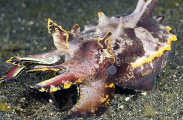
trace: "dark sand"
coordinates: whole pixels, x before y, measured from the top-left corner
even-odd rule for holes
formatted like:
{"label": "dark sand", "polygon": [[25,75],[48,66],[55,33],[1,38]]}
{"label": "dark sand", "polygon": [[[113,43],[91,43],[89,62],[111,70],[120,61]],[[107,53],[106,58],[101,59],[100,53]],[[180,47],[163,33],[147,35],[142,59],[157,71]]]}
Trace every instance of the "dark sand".
{"label": "dark sand", "polygon": [[[47,31],[47,19],[50,18],[62,26],[65,30],[70,30],[74,24],[78,23],[81,27],[82,30],[85,24],[93,23],[97,21],[97,12],[100,11],[104,12],[107,16],[111,16],[121,14],[127,14],[132,12],[136,6],[137,0],[110,0],[106,1],[102,0],[83,1],[79,0],[69,0],[69,2],[62,0],[57,1],[55,0],[50,1],[42,0],[27,0],[23,1],[19,0],[0,0],[0,76],[3,75],[6,70],[12,66],[4,62],[12,56],[22,56],[32,54],[36,54],[45,52],[49,50],[53,47],[52,37]],[[179,119],[183,119],[183,76],[182,72],[183,46],[183,2],[180,0],[160,0],[158,5],[154,11],[154,15],[162,15],[166,16],[165,20],[162,24],[171,26],[173,34],[177,35],[178,40],[175,44],[174,56],[168,61],[166,66],[156,78],[156,83],[152,91],[145,92],[129,90],[129,89],[116,88],[114,99],[108,109],[102,116],[94,119],[104,119],[102,120],[119,119],[129,120],[136,119],[157,119],[161,120],[164,119],[168,120]],[[44,93],[35,93],[28,88],[28,84],[33,84],[46,79],[46,73],[42,73],[38,74],[23,74],[19,77],[19,81],[15,83],[0,84],[0,119],[37,119],[41,120],[52,119],[52,120],[61,119],[75,103],[77,99],[76,86],[68,90],[62,90],[55,93],[56,99],[61,109],[60,111],[56,109],[54,105],[48,103],[47,100],[48,95]],[[130,99],[126,101],[127,98],[131,98]]]}

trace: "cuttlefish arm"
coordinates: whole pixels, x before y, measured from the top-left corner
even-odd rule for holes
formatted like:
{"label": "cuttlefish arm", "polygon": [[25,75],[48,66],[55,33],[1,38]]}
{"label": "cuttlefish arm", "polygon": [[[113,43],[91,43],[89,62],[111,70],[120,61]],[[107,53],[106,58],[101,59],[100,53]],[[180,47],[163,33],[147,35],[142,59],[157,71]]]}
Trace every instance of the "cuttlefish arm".
{"label": "cuttlefish arm", "polygon": [[68,115],[67,115],[63,118],[64,120],[73,118],[78,117],[86,118],[89,117],[96,117],[102,115],[105,111],[113,98],[113,96],[115,88],[114,84],[109,80],[108,81],[106,77],[96,80],[92,81],[86,81],[79,85],[80,89],[80,98],[79,100],[73,108],[69,111]]}
{"label": "cuttlefish arm", "polygon": [[64,67],[64,65],[60,64],[61,65],[50,66],[46,66],[42,65],[34,66],[34,68],[30,70],[26,71],[27,73],[32,72],[45,71],[53,71],[57,72],[68,68]]}
{"label": "cuttlefish arm", "polygon": [[12,70],[10,70],[5,74],[7,75],[2,76],[1,79],[1,83],[8,82],[8,81],[12,81],[16,80],[16,79],[28,66],[36,63],[37,64],[52,64],[58,62],[60,59],[58,55],[59,51],[56,49],[53,50],[49,52],[37,55],[33,55],[25,57],[13,57],[5,62],[10,63],[14,65],[16,65],[10,69]]}
{"label": "cuttlefish arm", "polygon": [[41,92],[54,92],[58,90],[64,89],[68,89],[71,85],[78,84],[80,85],[80,98],[79,100],[74,107],[70,110],[68,115],[62,119],[68,119],[76,117],[81,117],[85,118],[91,116],[95,117],[99,116],[104,113],[110,102],[113,97],[115,85],[108,79],[108,75],[102,75],[97,78],[98,77],[95,77],[91,80],[86,79],[88,78],[82,78],[82,76],[77,76],[80,74],[71,72],[66,72],[57,76],[42,82],[32,85],[28,86],[33,89],[35,89]]}
{"label": "cuttlefish arm", "polygon": [[34,55],[30,55],[25,57],[21,57],[17,56],[18,57],[12,57],[8,60],[5,62],[10,63],[14,65],[24,65],[25,62],[33,63],[42,64],[52,64],[58,62],[60,59],[60,53],[56,48],[48,52],[41,54]]}
{"label": "cuttlefish arm", "polygon": [[75,73],[71,72],[66,72],[64,73],[59,75],[45,81],[32,85],[28,86],[31,88],[37,90],[41,92],[54,92],[58,90],[65,89],[69,88],[70,86],[75,84],[80,83],[84,80]]}
{"label": "cuttlefish arm", "polygon": [[[67,50],[67,42],[69,35],[68,37],[68,33],[55,23],[49,19],[48,22],[48,32],[49,30],[52,34],[54,43],[56,48],[48,52],[40,54],[35,55],[31,55],[24,57],[16,56],[18,57],[12,57],[8,60],[5,62],[8,63],[15,65],[6,75],[2,76],[1,80],[4,81],[10,81],[14,79],[15,78],[26,68],[28,64],[42,64],[46,65],[59,64],[56,62],[59,62],[61,58],[62,54],[64,54],[64,51]],[[62,68],[53,68],[53,70],[50,66],[49,68],[39,70],[35,68],[36,70],[33,71],[43,71],[47,70],[56,71],[60,70]],[[63,47],[62,48],[61,50],[56,47],[60,47],[59,44]],[[58,42],[59,41],[61,42]],[[10,79],[11,77],[11,80]]]}
{"label": "cuttlefish arm", "polygon": [[16,79],[20,74],[22,72],[30,65],[32,64],[30,63],[24,63],[24,66],[21,66],[17,65],[13,67],[8,71],[7,71],[5,75],[0,78],[1,79],[0,83],[10,82],[11,81],[15,81]]}
{"label": "cuttlefish arm", "polygon": [[55,23],[50,19],[48,19],[48,30],[52,35],[55,47],[54,49],[48,52],[41,54],[34,55],[30,55],[25,57],[21,57],[17,56],[18,57],[12,57],[8,60],[5,62],[15,65],[23,65],[24,62],[36,63],[41,64],[52,64],[58,62],[60,59],[61,54],[68,54],[73,52],[75,47],[74,47],[68,43],[69,33],[60,26]]}

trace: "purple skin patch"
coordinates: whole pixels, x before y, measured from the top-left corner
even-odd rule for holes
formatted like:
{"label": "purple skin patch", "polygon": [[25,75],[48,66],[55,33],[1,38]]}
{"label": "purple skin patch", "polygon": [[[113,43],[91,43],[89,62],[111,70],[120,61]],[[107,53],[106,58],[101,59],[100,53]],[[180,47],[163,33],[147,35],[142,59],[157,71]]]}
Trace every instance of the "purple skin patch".
{"label": "purple skin patch", "polygon": [[[102,12],[98,12],[99,22],[95,24],[87,25],[80,33],[80,27],[76,23],[70,32],[65,30],[50,19],[48,19],[48,30],[52,35],[55,48],[49,52],[37,55],[31,55],[24,57],[13,57],[6,62],[16,65],[6,75],[2,77],[1,83],[2,83],[16,79],[19,73],[23,71],[28,65],[37,65],[32,69],[27,72],[46,71],[53,71],[58,73],[59,75],[42,82],[30,86],[30,88],[39,90],[41,92],[54,92],[62,89],[66,89],[75,84],[79,85],[80,89],[80,99],[72,109],[68,113],[65,117],[65,119],[79,117],[87,118],[91,116],[96,117],[100,116],[104,113],[113,97],[115,86],[117,86],[139,90],[152,90],[154,83],[154,78],[165,65],[168,53],[168,50],[171,50],[171,41],[177,40],[177,37],[169,32],[172,29],[168,26],[163,26],[162,24],[164,17],[162,16],[158,16],[152,17],[152,13],[159,0],[139,0],[136,9],[130,14],[125,16],[107,17]],[[64,63],[59,63],[60,59],[64,54]]]}

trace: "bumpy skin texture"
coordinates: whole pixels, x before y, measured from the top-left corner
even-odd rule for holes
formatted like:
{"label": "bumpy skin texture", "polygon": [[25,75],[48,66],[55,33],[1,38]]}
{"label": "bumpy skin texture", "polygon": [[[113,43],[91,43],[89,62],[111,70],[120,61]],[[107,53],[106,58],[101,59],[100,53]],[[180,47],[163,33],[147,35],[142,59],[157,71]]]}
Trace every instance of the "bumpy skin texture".
{"label": "bumpy skin texture", "polygon": [[[164,18],[163,16],[158,16],[152,17],[152,12],[158,1],[159,0],[139,0],[138,4],[134,12],[129,15],[124,16],[122,15],[108,18],[101,12],[98,13],[99,18],[99,22],[97,23],[85,26],[84,30],[80,32],[80,27],[75,24],[71,31],[67,31],[55,23],[50,19],[48,19],[48,30],[52,34],[55,47],[52,51],[37,55],[32,55],[25,57],[13,57],[6,62],[16,65],[6,75],[2,77],[1,83],[15,80],[21,71],[29,65],[38,65],[28,72],[43,71],[53,71],[59,73],[59,75],[45,81],[30,86],[30,88],[36,89],[42,92],[54,92],[58,90],[69,88],[71,85],[78,84],[80,88],[80,98],[76,105],[72,108],[64,119],[77,117],[81,117],[85,118],[91,116],[100,116],[106,109],[113,97],[115,85],[138,90],[152,90],[154,83],[153,77],[157,75],[161,69],[165,66],[168,53],[167,51],[171,49],[171,41],[177,40],[176,36],[168,32],[172,29],[161,24]],[[61,55],[65,55],[65,59],[63,63],[59,63]]]}

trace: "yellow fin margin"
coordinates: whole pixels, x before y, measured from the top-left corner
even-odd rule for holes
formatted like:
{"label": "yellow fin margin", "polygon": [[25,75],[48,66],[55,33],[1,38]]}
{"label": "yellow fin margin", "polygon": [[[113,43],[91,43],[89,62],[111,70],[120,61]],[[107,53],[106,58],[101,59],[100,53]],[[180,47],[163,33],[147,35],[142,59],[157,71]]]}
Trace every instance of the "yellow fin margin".
{"label": "yellow fin margin", "polygon": [[138,67],[142,66],[144,64],[152,62],[156,57],[161,57],[159,56],[163,55],[165,50],[171,50],[171,43],[172,41],[176,41],[177,40],[177,36],[176,36],[170,33],[171,27],[168,27],[168,31],[170,35],[172,35],[172,37],[168,40],[167,44],[170,46],[164,46],[159,48],[157,52],[159,53],[152,55],[148,57],[144,60],[138,63],[133,62],[135,63],[131,63],[131,67],[135,68]]}
{"label": "yellow fin margin", "polygon": [[167,45],[168,43],[171,47],[171,42],[174,41],[178,40],[177,39],[177,36],[170,33],[170,30],[173,28],[169,27],[168,28],[168,33],[173,36],[168,40]]}

